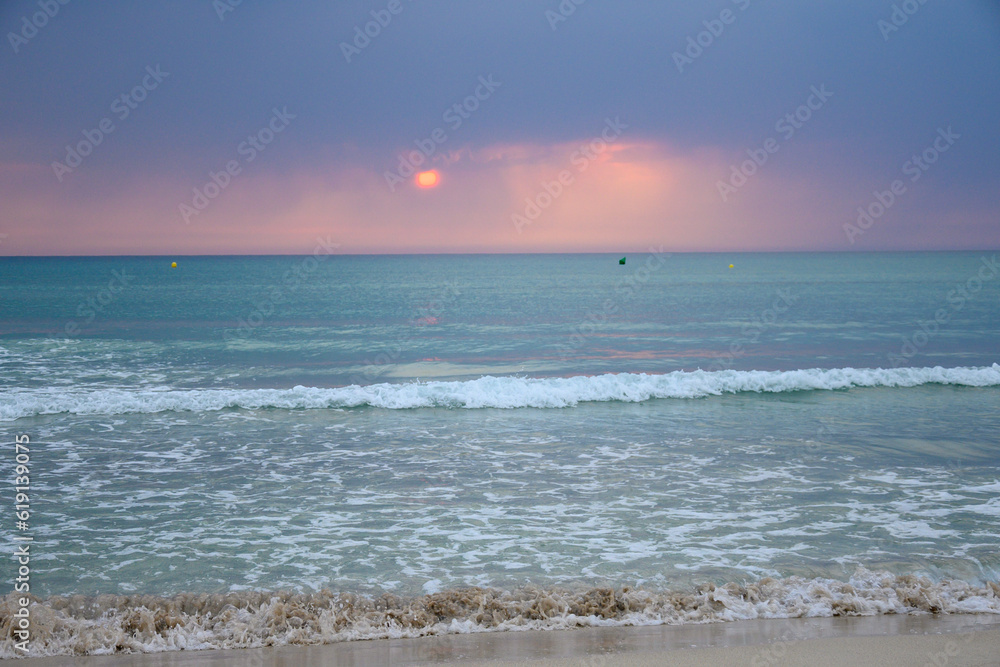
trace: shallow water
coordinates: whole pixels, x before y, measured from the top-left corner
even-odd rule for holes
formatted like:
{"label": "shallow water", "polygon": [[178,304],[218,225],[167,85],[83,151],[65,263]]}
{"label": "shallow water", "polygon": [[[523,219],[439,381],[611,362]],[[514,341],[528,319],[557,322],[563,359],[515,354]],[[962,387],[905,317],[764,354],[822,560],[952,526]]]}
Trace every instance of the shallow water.
{"label": "shallow water", "polygon": [[[423,617],[414,633],[453,631],[452,622],[488,629],[528,623],[658,622],[923,610],[997,612],[1000,542],[995,529],[1000,508],[1000,365],[1000,280],[970,282],[991,259],[972,253],[863,255],[633,256],[625,268],[603,256],[327,257],[306,273],[303,258],[183,258],[175,271],[156,258],[1,260],[0,415],[10,436],[32,437],[33,594],[40,596],[151,595],[140,604],[168,606],[171,596],[279,591],[373,600],[388,592],[421,609],[432,596],[468,598],[467,587],[486,587],[495,610],[511,604],[509,620],[484,622],[469,611]],[[308,625],[288,625],[266,593],[256,605],[235,604],[231,622],[206,630],[197,603],[176,632],[155,623],[135,640],[147,649],[177,648],[182,641],[224,646],[290,641]],[[708,585],[758,586],[769,576],[785,588],[761,608],[742,593],[700,598],[691,617],[673,602]],[[363,614],[335,631],[317,619],[308,641],[397,634],[406,628],[379,611],[377,623]],[[615,614],[575,613],[571,598],[609,589]],[[67,620],[40,650],[66,651],[87,623]],[[134,615],[139,597],[108,602],[114,628]],[[550,618],[523,605],[529,589],[536,598],[558,600]],[[102,295],[112,270],[135,276],[117,294]],[[254,627],[243,644],[231,637],[239,623]],[[923,592],[907,602],[897,591],[915,585]],[[281,277],[298,266],[303,279],[292,285]],[[928,323],[942,308],[949,317],[935,328]],[[50,599],[52,619],[69,612]],[[93,639],[100,651],[121,639]]]}

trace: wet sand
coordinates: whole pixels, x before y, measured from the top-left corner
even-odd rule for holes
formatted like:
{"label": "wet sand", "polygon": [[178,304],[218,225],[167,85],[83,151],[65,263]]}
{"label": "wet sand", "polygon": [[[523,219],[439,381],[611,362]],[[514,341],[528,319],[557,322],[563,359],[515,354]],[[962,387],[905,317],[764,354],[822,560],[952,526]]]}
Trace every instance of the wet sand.
{"label": "wet sand", "polygon": [[540,667],[654,665],[706,666],[853,665],[928,665],[943,666],[1000,665],[1000,617],[993,615],[891,616],[761,620],[697,625],[589,628],[557,631],[496,632],[420,638],[347,642],[327,645],[238,650],[186,651],[133,655],[33,658],[16,663],[33,666],[80,665],[90,667],[292,667],[454,664],[468,666],[530,665]]}

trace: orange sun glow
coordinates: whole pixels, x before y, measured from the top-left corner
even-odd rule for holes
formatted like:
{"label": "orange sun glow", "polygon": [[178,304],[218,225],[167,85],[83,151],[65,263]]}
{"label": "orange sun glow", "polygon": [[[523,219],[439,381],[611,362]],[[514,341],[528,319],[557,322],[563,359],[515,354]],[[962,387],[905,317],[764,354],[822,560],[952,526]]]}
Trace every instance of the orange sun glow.
{"label": "orange sun glow", "polygon": [[439,176],[436,170],[427,171],[418,173],[416,177],[416,182],[419,187],[424,188],[430,188],[436,186],[439,180]]}

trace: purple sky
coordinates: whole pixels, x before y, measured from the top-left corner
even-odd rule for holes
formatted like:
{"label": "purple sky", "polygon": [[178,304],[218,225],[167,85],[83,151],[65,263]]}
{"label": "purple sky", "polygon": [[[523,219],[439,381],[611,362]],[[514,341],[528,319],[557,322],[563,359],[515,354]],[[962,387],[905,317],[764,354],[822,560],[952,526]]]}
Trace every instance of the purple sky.
{"label": "purple sky", "polygon": [[[655,247],[673,251],[986,249],[1000,247],[1000,85],[1000,13],[995,2],[865,2],[809,3],[724,0],[703,3],[557,0],[243,3],[222,12],[213,2],[39,4],[37,0],[0,4],[4,42],[0,72],[0,255],[308,253],[322,237],[346,253],[632,251]],[[439,175],[435,188],[417,188],[414,173],[428,169]]]}

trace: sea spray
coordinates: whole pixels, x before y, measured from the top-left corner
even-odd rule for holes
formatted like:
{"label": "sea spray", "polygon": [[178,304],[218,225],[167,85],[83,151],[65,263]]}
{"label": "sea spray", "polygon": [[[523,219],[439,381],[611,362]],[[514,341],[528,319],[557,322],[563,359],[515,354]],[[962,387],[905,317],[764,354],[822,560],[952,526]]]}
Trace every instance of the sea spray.
{"label": "sea spray", "polygon": [[[752,619],[910,614],[1000,613],[1000,584],[991,581],[980,585],[858,569],[849,580],[788,578],[765,578],[752,583],[704,584],[690,589],[658,591],[639,588],[548,588],[533,586],[512,590],[473,587],[449,590],[417,597],[402,597],[390,594],[373,597],[324,590],[310,593],[248,591],[212,594],[187,593],[169,597],[150,595],[64,596],[35,601],[31,609],[36,622],[35,655],[77,655],[181,650],[252,648],[293,644],[321,644],[354,640],[516,630],[553,630],[584,626],[675,625]],[[13,593],[0,601],[0,658],[14,657],[10,636],[10,611],[15,603]]]}
{"label": "sea spray", "polygon": [[627,373],[562,378],[482,377],[473,380],[389,383],[328,388],[298,386],[288,389],[171,389],[162,390],[100,389],[85,391],[60,388],[16,389],[0,393],[0,422],[36,415],[67,413],[80,415],[146,413],[170,411],[215,411],[229,408],[302,410],[370,407],[387,409],[448,408],[476,409],[487,408],[568,408],[584,402],[641,402],[657,399],[692,399],[725,394],[845,390],[855,388],[901,388],[932,384],[977,387],[1000,386],[1000,364],[985,367],[866,369],[847,368],[780,371],[679,371],[663,374]]}

